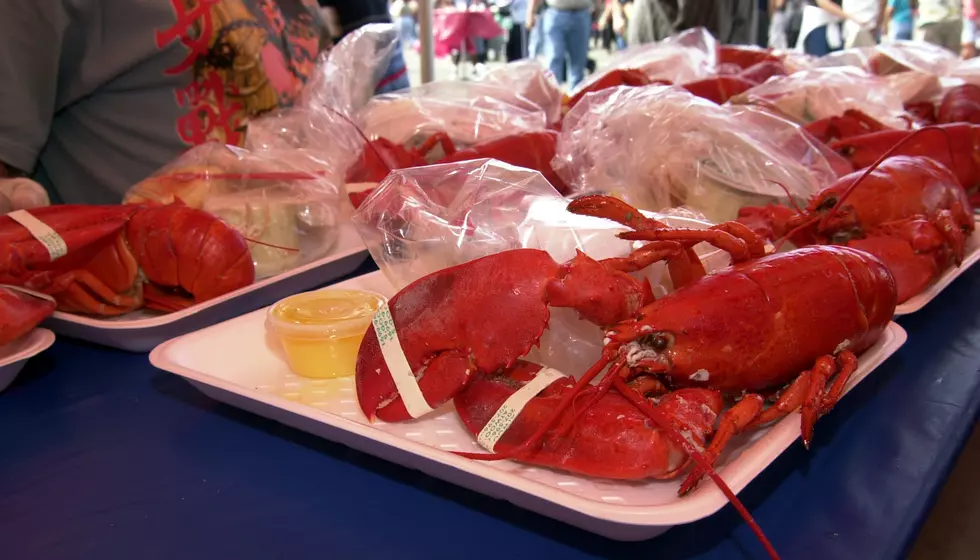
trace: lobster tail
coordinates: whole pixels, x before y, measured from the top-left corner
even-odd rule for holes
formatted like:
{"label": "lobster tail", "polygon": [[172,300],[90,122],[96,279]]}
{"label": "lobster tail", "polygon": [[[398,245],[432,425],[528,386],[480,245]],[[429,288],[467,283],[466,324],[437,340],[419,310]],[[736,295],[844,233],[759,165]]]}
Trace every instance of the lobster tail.
{"label": "lobster tail", "polygon": [[145,285],[144,295],[150,308],[172,311],[225,294],[253,283],[255,275],[254,266],[247,243],[242,235],[221,220],[206,212],[175,203],[170,205],[148,207],[135,214],[126,226],[126,234],[129,244],[149,283]]}

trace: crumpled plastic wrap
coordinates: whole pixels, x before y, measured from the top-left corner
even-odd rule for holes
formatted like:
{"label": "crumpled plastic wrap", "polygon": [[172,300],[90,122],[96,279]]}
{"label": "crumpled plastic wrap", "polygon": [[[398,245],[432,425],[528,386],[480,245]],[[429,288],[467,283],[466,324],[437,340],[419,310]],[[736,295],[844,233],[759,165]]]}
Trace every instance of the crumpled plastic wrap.
{"label": "crumpled plastic wrap", "polygon": [[900,95],[888,86],[887,82],[860,69],[849,67],[833,67],[829,68],[815,68],[798,72],[789,76],[772,79],[730,99],[731,104],[755,105],[800,124],[806,124],[829,117],[841,115],[848,109],[858,109],[887,125],[897,128],[904,128],[907,124],[901,117],[904,113],[903,101]]}
{"label": "crumpled plastic wrap", "polygon": [[553,167],[575,193],[605,192],[621,198],[642,209],[656,211],[685,205],[715,222],[734,220],[739,208],[786,200],[786,191],[799,203],[838,177],[829,158],[835,157],[800,130],[799,125],[755,109],[716,105],[676,87],[653,86],[642,88],[616,87],[591,95],[566,114]]}
{"label": "crumpled plastic wrap", "polygon": [[398,43],[398,30],[393,24],[368,24],[345,36],[326,56],[322,55],[316,69],[309,79],[300,97],[300,106],[310,108],[331,107],[349,116],[356,114],[373,97],[378,84],[384,77]]}
{"label": "crumpled plastic wrap", "polygon": [[560,85],[554,75],[538,61],[525,59],[509,63],[493,70],[486,74],[482,81],[488,83],[498,85],[514,91],[521,96],[539,106],[545,113],[548,124],[558,123],[561,119],[563,93]]}
{"label": "crumpled plastic wrap", "polygon": [[358,114],[356,120],[368,138],[384,138],[396,144],[417,147],[435,132],[444,131],[460,149],[514,133],[545,129],[549,120],[544,110],[512,87],[486,82],[443,81],[430,83],[397,92],[376,96]]}
{"label": "crumpled plastic wrap", "polygon": [[250,152],[244,149],[215,143],[208,143],[193,148],[143,181],[133,186],[124,197],[124,203],[157,202],[167,204],[179,199],[189,206],[206,211],[222,219],[247,238],[255,266],[257,279],[273,276],[324,257],[335,245],[338,237],[339,208],[341,200],[336,184],[324,179],[324,172],[317,164],[292,151],[276,151]]}
{"label": "crumpled plastic wrap", "polygon": [[718,66],[717,41],[706,29],[699,27],[684,31],[658,42],[632,46],[614,55],[604,66],[607,71],[594,73],[580,85],[577,91],[582,91],[598,81],[610,71],[618,69],[640,69],[650,80],[666,80],[676,85],[714,77]]}
{"label": "crumpled plastic wrap", "polygon": [[50,205],[50,199],[44,187],[36,182],[26,178],[5,178],[0,180],[0,216],[18,210],[27,210]]}
{"label": "crumpled plastic wrap", "polygon": [[377,85],[388,68],[398,42],[398,29],[392,24],[369,24],[347,35],[327,54],[322,56],[294,106],[264,115],[250,122],[244,148],[254,153],[269,152],[303,161],[303,166],[314,165],[324,181],[334,185],[330,190],[339,190],[344,183],[344,174],[357,157],[364,144],[363,136],[358,132],[354,120],[356,114],[373,96]]}
{"label": "crumpled plastic wrap", "polygon": [[912,41],[897,41],[876,46],[849,49],[828,54],[816,60],[815,65],[821,67],[850,67],[862,69],[870,74],[878,76],[886,83],[885,87],[897,93],[904,103],[909,103],[927,100],[941,93],[941,80],[959,64],[958,56],[944,48],[927,43]]}
{"label": "crumpled plastic wrap", "polygon": [[[534,248],[546,251],[559,263],[569,261],[578,249],[597,259],[625,256],[639,243],[620,240],[614,234],[627,229],[608,220],[571,214],[566,209],[567,203],[539,173],[511,166],[495,160],[475,160],[465,162],[406,169],[393,172],[354,214],[352,221],[375,261],[392,284],[399,290],[427,274],[489,255],[516,248]],[[539,348],[532,351],[528,358],[571,375],[580,375],[598,358],[604,334],[600,328],[579,318],[575,310],[552,308],[552,316]],[[647,213],[673,226],[705,229],[713,225],[689,210],[679,209],[670,216]],[[648,278],[658,298],[672,287],[664,264],[658,262],[635,276]],[[707,270],[712,271],[730,264],[728,255],[703,243],[695,247]]]}

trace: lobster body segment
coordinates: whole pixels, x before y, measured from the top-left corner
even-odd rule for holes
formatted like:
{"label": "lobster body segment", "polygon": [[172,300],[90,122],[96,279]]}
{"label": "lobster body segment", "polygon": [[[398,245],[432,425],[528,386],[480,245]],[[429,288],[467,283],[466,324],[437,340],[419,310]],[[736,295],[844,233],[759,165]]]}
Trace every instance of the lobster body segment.
{"label": "lobster body segment", "polygon": [[748,261],[708,276],[642,308],[636,321],[613,327],[608,334],[613,343],[621,344],[628,365],[635,370],[662,373],[673,386],[710,388],[728,392],[761,391],[781,386],[812,366],[817,357],[835,354],[846,348],[857,354],[873,344],[891,319],[896,303],[896,288],[887,268],[869,254],[842,247],[816,246]]}

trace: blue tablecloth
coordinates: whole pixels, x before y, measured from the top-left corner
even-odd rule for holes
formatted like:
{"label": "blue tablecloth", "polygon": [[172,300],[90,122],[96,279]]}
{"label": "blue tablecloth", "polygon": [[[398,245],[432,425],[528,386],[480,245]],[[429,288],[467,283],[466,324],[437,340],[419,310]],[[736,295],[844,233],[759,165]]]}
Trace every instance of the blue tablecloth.
{"label": "blue tablecloth", "polygon": [[[151,368],[144,355],[127,354],[61,339],[49,351],[31,361],[21,378],[0,400],[0,557],[9,560],[35,559],[348,558],[659,558],[759,558],[762,550],[730,506],[710,518],[643,543],[616,543],[211,401],[180,378]],[[980,374],[980,267],[967,273],[925,310],[900,322],[909,331],[909,342],[819,423],[813,450],[807,453],[798,442],[743,492],[742,498],[785,558],[855,559],[898,558],[907,550],[977,416]]]}

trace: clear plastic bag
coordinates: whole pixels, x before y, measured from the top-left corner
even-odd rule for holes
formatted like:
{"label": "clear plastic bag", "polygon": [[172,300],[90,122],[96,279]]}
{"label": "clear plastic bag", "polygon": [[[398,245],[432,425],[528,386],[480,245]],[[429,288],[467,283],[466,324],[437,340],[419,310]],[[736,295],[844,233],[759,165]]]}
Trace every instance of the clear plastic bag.
{"label": "clear plastic bag", "polygon": [[549,125],[561,121],[563,92],[554,75],[537,60],[518,60],[491,71],[483,78],[483,82],[494,84],[513,90],[523,97],[539,106],[545,113]]}
{"label": "clear plastic bag", "polygon": [[903,101],[900,95],[888,86],[887,82],[860,69],[851,67],[832,67],[806,70],[787,76],[772,79],[732,98],[729,102],[733,104],[755,105],[800,124],[807,124],[824,118],[841,115],[848,109],[858,109],[889,126],[904,128],[906,123],[901,117],[904,113]]}
{"label": "clear plastic bag", "polygon": [[124,198],[124,203],[156,202],[166,204],[179,199],[190,207],[204,210],[224,220],[248,239],[258,279],[273,276],[323,257],[335,246],[338,236],[340,198],[336,184],[326,179],[322,166],[296,152],[275,150],[255,152],[215,143],[197,146],[130,189]]}
{"label": "clear plastic bag", "polygon": [[343,185],[344,172],[354,161],[365,143],[354,122],[355,115],[373,96],[377,85],[387,70],[398,41],[398,29],[390,24],[368,24],[349,34],[327,54],[321,57],[315,70],[302,91],[297,104],[292,107],[264,115],[250,122],[244,147],[252,152],[276,152],[283,155],[294,151],[293,157],[316,165],[325,180],[334,185]]}
{"label": "clear plastic bag", "polygon": [[[566,209],[567,203],[540,174],[493,160],[476,160],[458,163],[406,169],[393,172],[353,215],[353,222],[375,261],[392,284],[399,290],[424,275],[485,256],[516,248],[534,248],[546,251],[559,263],[569,261],[578,249],[597,259],[626,256],[632,248],[643,244],[617,239],[614,234],[627,229],[608,220],[571,214]],[[579,319],[575,310],[553,308],[549,328],[541,338],[541,348],[533,350],[528,359],[575,375],[580,374],[598,358],[604,334],[596,325]],[[707,228],[713,225],[688,210],[679,210],[672,216],[644,213],[677,227]],[[635,276],[648,278],[658,298],[672,288],[663,263],[656,263]],[[694,246],[707,270],[712,271],[728,265],[730,260],[727,254],[704,243]]]}
{"label": "clear plastic bag", "polygon": [[800,203],[838,176],[825,150],[820,149],[794,123],[760,111],[730,106],[718,106],[676,87],[655,86],[642,88],[617,87],[589,96],[566,115],[553,167],[574,192],[607,192],[646,210],[656,211],[686,205],[716,223],[736,219],[738,208],[786,200],[786,190]]}
{"label": "clear plastic bag", "polygon": [[368,24],[345,36],[326,56],[322,56],[316,69],[301,93],[299,106],[314,109],[329,107],[351,117],[363,108],[374,95],[377,86],[388,69],[398,43],[399,36],[397,28],[391,24]]}
{"label": "clear plastic bag", "polygon": [[677,85],[714,77],[717,73],[718,49],[718,42],[705,28],[697,27],[680,33],[658,42],[632,46],[614,55],[604,66],[608,71],[596,73],[585,80],[576,91],[585,90],[597,82],[610,71],[620,69],[640,69],[650,80],[665,80]]}
{"label": "clear plastic bag", "polygon": [[486,82],[443,81],[431,83],[398,92],[376,96],[358,114],[356,120],[367,138],[384,138],[396,144],[411,146],[419,146],[435,132],[445,132],[461,148],[519,132],[545,129],[549,120],[541,106],[524,97],[512,87]]}

